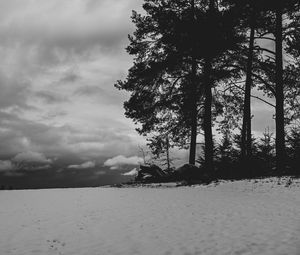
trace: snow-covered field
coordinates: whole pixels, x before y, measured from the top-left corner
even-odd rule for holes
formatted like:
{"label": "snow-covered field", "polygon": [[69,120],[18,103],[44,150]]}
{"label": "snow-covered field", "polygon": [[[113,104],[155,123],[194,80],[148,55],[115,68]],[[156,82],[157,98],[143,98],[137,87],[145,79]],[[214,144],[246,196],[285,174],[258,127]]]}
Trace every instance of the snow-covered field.
{"label": "snow-covered field", "polygon": [[217,185],[169,188],[101,188],[46,190],[20,191],[0,191],[0,255],[9,255],[35,254],[42,255],[62,254],[77,255],[133,254],[169,255],[174,254],[183,255],[202,254],[206,255],[239,254],[300,255],[300,186],[297,182],[290,185],[287,180],[283,180],[280,186],[277,179],[268,179],[261,181],[248,181],[226,182]]}

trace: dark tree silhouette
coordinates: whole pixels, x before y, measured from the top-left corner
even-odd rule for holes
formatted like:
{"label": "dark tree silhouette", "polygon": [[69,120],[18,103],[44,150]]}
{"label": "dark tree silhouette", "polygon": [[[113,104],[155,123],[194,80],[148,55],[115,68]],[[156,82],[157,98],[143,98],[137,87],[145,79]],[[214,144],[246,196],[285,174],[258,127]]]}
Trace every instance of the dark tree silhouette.
{"label": "dark tree silhouette", "polygon": [[[215,173],[214,161],[218,162],[232,162],[236,160],[236,152],[240,150],[242,156],[236,164],[236,169],[241,162],[246,166],[253,161],[253,166],[263,161],[260,157],[270,158],[266,153],[257,153],[268,142],[266,132],[263,140],[259,141],[260,148],[254,143],[251,127],[251,96],[275,108],[276,134],[276,168],[278,174],[283,173],[287,159],[285,149],[285,126],[299,119],[299,68],[299,48],[300,42],[299,13],[299,2],[295,0],[280,1],[238,0],[144,0],[144,15],[133,12],[132,20],[137,29],[129,38],[130,44],[127,48],[128,53],[134,56],[134,62],[125,81],[118,81],[116,87],[130,92],[130,98],[124,105],[127,117],[133,119],[135,123],[140,125],[137,129],[139,133],[148,137],[153,150],[159,154],[169,150],[170,146],[178,146],[190,149],[189,163],[195,165],[197,138],[201,128],[204,132],[204,157],[202,163],[207,172]],[[229,150],[233,134],[229,136],[227,130],[241,128],[239,146],[234,145],[235,149]],[[216,122],[223,133],[222,145],[215,145],[213,139],[213,126]],[[254,87],[269,97],[275,98],[276,103],[251,94]],[[266,40],[273,43],[275,50],[261,42]],[[286,65],[284,61],[284,54],[289,54]],[[270,173],[272,167],[267,164]]]}
{"label": "dark tree silhouette", "polygon": [[276,27],[275,31],[276,45],[276,119],[275,117],[276,123],[276,165],[277,171],[284,171],[285,167],[285,143],[284,108],[284,95],[283,72],[283,32],[282,28],[283,24],[282,25],[283,20],[282,15],[283,17],[283,8],[282,4],[277,4],[277,7],[275,11],[276,15]]}
{"label": "dark tree silhouette", "polygon": [[[238,13],[238,17],[243,21],[241,25],[243,27],[247,30],[249,30],[248,43],[248,47],[246,55],[246,66],[245,71],[246,77],[244,93],[243,114],[242,132],[241,141],[242,139],[241,155],[243,160],[251,156],[251,143],[252,139],[251,128],[251,88],[253,84],[252,78],[253,68],[254,49],[255,43],[255,31],[258,25],[257,20],[261,19],[261,10],[258,5],[257,1],[245,0],[240,1],[234,0],[228,0],[229,4],[233,5],[233,9]],[[241,54],[242,52],[237,53]]]}
{"label": "dark tree silhouette", "polygon": [[228,79],[228,74],[233,71],[230,67],[231,62],[236,61],[232,57],[231,53],[239,48],[242,41],[243,36],[239,33],[238,22],[232,11],[227,5],[222,5],[219,1],[209,0],[207,6],[207,10],[204,15],[204,20],[201,25],[199,31],[206,36],[202,40],[203,42],[201,46],[202,50],[203,75],[204,97],[204,108],[203,127],[205,139],[205,167],[209,172],[214,172],[213,157],[214,159],[214,150],[212,128],[212,112],[213,96],[212,89],[217,86],[219,82]]}
{"label": "dark tree silhouette", "polygon": [[292,127],[288,135],[287,136],[287,150],[289,158],[289,161],[290,173],[299,176],[300,174],[299,168],[300,162],[300,130],[299,126],[295,127]]}
{"label": "dark tree silhouette", "polygon": [[[132,19],[137,28],[133,35],[129,37],[130,41],[130,45],[127,49],[128,53],[135,56],[134,64],[129,73],[125,81],[119,81],[116,85],[119,89],[123,89],[131,92],[131,96],[129,100],[125,102],[126,116],[133,119],[136,123],[143,124],[138,129],[139,133],[145,135],[155,132],[167,132],[172,134],[170,138],[182,145],[186,145],[190,128],[190,106],[190,100],[189,85],[191,84],[190,55],[190,45],[183,42],[191,42],[189,29],[187,32],[182,29],[190,26],[190,6],[183,1],[145,1],[144,8],[146,12],[144,16],[133,12]],[[168,118],[171,114],[172,118]]]}
{"label": "dark tree silhouette", "polygon": [[[207,5],[202,1],[187,3],[183,1],[149,1],[144,4],[147,15],[143,16],[133,12],[133,21],[136,25],[137,29],[130,39],[131,44],[126,50],[131,54],[136,56],[134,66],[130,69],[126,82],[119,81],[116,87],[132,92],[131,97],[125,104],[126,116],[142,124],[142,128],[138,130],[143,134],[153,131],[161,123],[163,110],[171,111],[174,117],[182,120],[181,125],[191,129],[190,150],[190,163],[194,164],[198,118],[198,107],[203,94],[205,99],[204,106],[203,128],[205,133],[206,147],[206,166],[212,170],[213,145],[212,140],[212,88],[214,84],[222,75],[218,74],[219,78],[214,78],[217,69],[216,64],[222,59],[229,60],[224,56],[226,51],[236,47],[234,23],[228,13],[218,11],[213,0]],[[216,44],[216,40],[221,40],[221,44]],[[203,75],[199,72],[201,66]],[[200,34],[207,34],[204,38]],[[196,28],[199,32],[195,34]]]}
{"label": "dark tree silhouette", "polygon": [[196,154],[197,136],[198,117],[197,110],[197,100],[198,102],[197,93],[197,66],[196,49],[197,45],[196,42],[196,38],[195,36],[197,32],[196,21],[195,1],[191,0],[191,20],[192,27],[191,32],[192,48],[191,52],[192,62],[191,85],[190,93],[191,107],[191,136],[189,160],[189,163],[195,165]]}

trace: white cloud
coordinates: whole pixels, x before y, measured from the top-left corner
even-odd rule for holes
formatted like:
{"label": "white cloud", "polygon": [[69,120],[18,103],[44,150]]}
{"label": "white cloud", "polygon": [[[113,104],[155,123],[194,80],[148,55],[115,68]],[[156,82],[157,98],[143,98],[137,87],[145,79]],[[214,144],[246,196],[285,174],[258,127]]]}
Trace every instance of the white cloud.
{"label": "white cloud", "polygon": [[128,165],[138,165],[143,163],[143,159],[137,156],[130,157],[126,157],[122,155],[120,155],[113,158],[109,159],[104,162],[104,166],[106,166],[110,167],[111,170],[115,170],[120,168],[121,166]]}
{"label": "white cloud", "polygon": [[47,164],[51,164],[52,162],[52,160],[47,158],[46,157],[44,154],[38,152],[28,151],[27,152],[23,152],[16,155],[13,159],[14,162],[23,163],[36,163]]}
{"label": "white cloud", "polygon": [[97,164],[93,161],[88,161],[86,162],[85,162],[79,165],[71,165],[67,167],[70,169],[83,169],[94,168],[96,165]]}
{"label": "white cloud", "polygon": [[15,167],[11,161],[9,160],[0,160],[0,172],[4,171],[2,172],[13,170],[15,169]]}
{"label": "white cloud", "polygon": [[125,176],[135,176],[139,173],[138,172],[137,168],[135,168],[130,171],[123,174]]}

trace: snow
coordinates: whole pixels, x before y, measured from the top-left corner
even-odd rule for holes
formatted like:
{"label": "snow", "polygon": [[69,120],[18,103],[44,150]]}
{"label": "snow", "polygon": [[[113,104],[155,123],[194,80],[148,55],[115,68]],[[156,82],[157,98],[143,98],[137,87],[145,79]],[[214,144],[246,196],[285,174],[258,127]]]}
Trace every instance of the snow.
{"label": "snow", "polygon": [[163,187],[149,188],[145,187],[127,188],[98,188],[43,190],[13,191],[0,191],[0,254],[7,255],[39,254],[46,255],[80,254],[93,255],[117,254],[190,255],[201,254],[208,255],[239,254],[300,255],[300,184],[296,181],[290,185],[288,180],[273,179],[249,181],[223,182],[217,185],[185,187]]}

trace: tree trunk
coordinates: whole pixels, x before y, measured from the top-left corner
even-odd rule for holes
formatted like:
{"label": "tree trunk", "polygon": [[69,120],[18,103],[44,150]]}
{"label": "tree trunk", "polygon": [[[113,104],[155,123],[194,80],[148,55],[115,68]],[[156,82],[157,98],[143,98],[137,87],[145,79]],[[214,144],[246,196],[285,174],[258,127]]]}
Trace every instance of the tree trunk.
{"label": "tree trunk", "polygon": [[[214,168],[213,159],[214,153],[213,149],[214,147],[213,143],[212,124],[212,82],[212,61],[211,56],[207,56],[204,62],[204,92],[205,96],[204,109],[204,116],[203,125],[205,141],[205,162],[204,162],[206,170],[214,174]],[[214,16],[214,12],[216,11],[215,0],[209,0],[209,17],[213,22]],[[209,51],[209,55],[214,53],[210,52]],[[211,42],[214,43],[216,42]]]}
{"label": "tree trunk", "polygon": [[206,170],[212,173],[214,172],[213,157],[213,145],[212,124],[212,81],[211,77],[212,69],[211,61],[208,59],[205,60],[204,73],[205,96],[204,111],[204,121],[203,125],[205,138],[205,166]]}
{"label": "tree trunk", "polygon": [[170,170],[171,166],[170,157],[170,153],[169,149],[170,151],[169,137],[167,134],[166,141],[166,151],[167,165],[167,169]]}
{"label": "tree trunk", "polygon": [[191,164],[195,165],[196,154],[197,134],[197,121],[198,123],[197,114],[197,99],[196,70],[196,62],[194,58],[193,57],[192,72],[191,92],[191,136],[190,147],[189,164]]}
{"label": "tree trunk", "polygon": [[251,22],[250,20],[251,26],[249,48],[248,54],[247,65],[245,89],[244,107],[243,111],[243,115],[242,138],[242,144],[241,149],[242,159],[249,158],[251,157],[252,151],[252,145],[251,122],[251,98],[252,76],[253,59],[254,45],[255,32],[254,21],[254,17],[252,13],[251,15]]}
{"label": "tree trunk", "polygon": [[276,40],[276,169],[278,173],[284,172],[285,168],[285,139],[284,118],[284,103],[283,80],[283,54],[282,43],[283,39],[282,32],[282,27],[283,19],[282,8],[279,6],[276,11],[276,30],[275,34]]}
{"label": "tree trunk", "polygon": [[[192,52],[192,63],[191,84],[191,88],[190,92],[191,92],[190,96],[191,102],[191,138],[190,145],[189,164],[195,165],[196,154],[197,134],[197,124],[198,120],[197,117],[197,86],[196,81],[197,65],[195,53],[196,50],[195,39],[193,39]],[[192,30],[195,30],[195,5],[194,0],[191,0],[192,16],[193,25],[194,29]],[[194,36],[193,34],[192,37]]]}

